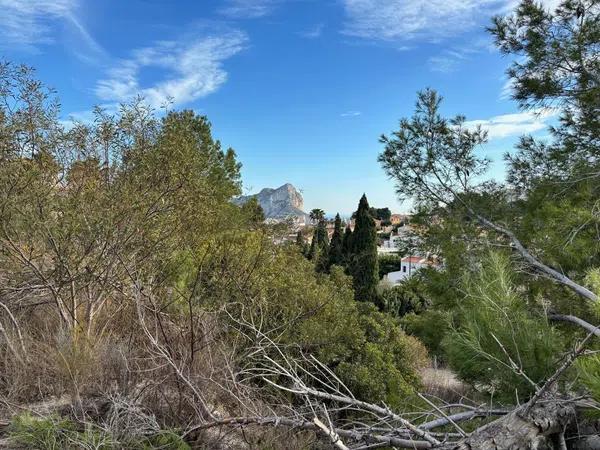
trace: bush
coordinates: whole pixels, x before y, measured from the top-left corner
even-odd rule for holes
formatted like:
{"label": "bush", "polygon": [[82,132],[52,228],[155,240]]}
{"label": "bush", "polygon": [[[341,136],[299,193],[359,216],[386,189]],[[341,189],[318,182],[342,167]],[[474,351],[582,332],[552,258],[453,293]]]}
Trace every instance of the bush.
{"label": "bush", "polygon": [[[368,401],[398,404],[400,398],[419,384],[418,371],[426,359],[427,352],[417,339],[407,336],[400,327],[399,321],[370,304],[364,305],[354,300],[351,280],[339,266],[333,266],[330,274],[315,274],[313,265],[299,254],[295,248],[277,247],[258,232],[228,239],[226,247],[214,246],[212,256],[232,279],[245,280],[244,291],[240,291],[238,284],[223,279],[217,286],[214,282],[203,292],[210,293],[212,299],[203,298],[204,302],[210,301],[217,308],[226,307],[228,314],[261,325],[263,333],[273,330],[277,340],[288,352],[296,351],[313,355],[333,370],[355,394]],[[220,254],[218,248],[226,249],[228,256]],[[231,338],[239,341],[239,333],[233,333]],[[205,261],[205,267],[209,267],[213,262]]]}
{"label": "bush", "polygon": [[125,448],[133,450],[148,450],[160,448],[166,450],[189,450],[189,446],[185,443],[179,435],[169,430],[162,430],[152,435],[118,440],[107,431],[99,427],[87,424],[80,428],[73,421],[56,416],[42,417],[33,417],[29,412],[14,417],[10,425],[9,436],[14,443],[29,448],[39,450],[75,450],[82,449],[105,450],[115,450]]}
{"label": "bush", "polygon": [[401,262],[401,257],[398,255],[391,254],[389,255],[383,255],[378,257],[379,278],[381,279],[387,274],[391,272],[400,270]]}
{"label": "bush", "polygon": [[427,310],[419,314],[411,313],[401,318],[401,323],[404,329],[408,334],[416,337],[426,346],[429,352],[437,357],[444,359],[444,351],[442,347],[443,340],[450,329],[450,314],[446,312],[437,310]]}
{"label": "bush", "polygon": [[400,284],[387,289],[383,289],[379,297],[379,303],[384,311],[396,317],[401,317],[409,313],[414,312],[418,313],[422,311],[426,308],[428,302],[419,286],[417,278],[412,278],[404,281]]}
{"label": "bush", "polygon": [[365,336],[359,346],[354,348],[352,359],[341,362],[336,371],[340,377],[358,397],[376,403],[384,402],[393,407],[400,407],[420,384],[419,370],[428,364],[427,350],[417,339],[407,335],[402,331],[399,321],[384,313],[379,312],[374,305],[362,302],[359,306],[359,325]]}
{"label": "bush", "polygon": [[459,326],[451,331],[443,342],[450,365],[464,380],[481,386],[497,398],[525,400],[535,391],[534,383],[541,383],[554,372],[556,359],[563,347],[561,336],[543,317],[533,315],[527,308],[526,301],[518,293],[514,286],[508,258],[498,253],[490,253],[480,274],[465,282],[466,296],[462,306]]}

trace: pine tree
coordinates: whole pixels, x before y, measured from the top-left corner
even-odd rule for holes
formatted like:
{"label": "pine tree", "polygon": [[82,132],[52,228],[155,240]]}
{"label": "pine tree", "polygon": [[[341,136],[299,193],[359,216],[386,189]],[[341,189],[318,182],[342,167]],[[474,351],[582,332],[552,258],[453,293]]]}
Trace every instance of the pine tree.
{"label": "pine tree", "polygon": [[331,241],[329,251],[329,259],[328,266],[330,267],[333,265],[342,265],[344,260],[343,245],[342,227],[340,215],[336,213],[335,221],[334,230]]}
{"label": "pine tree", "polygon": [[376,301],[376,289],[378,282],[377,237],[375,223],[369,212],[369,203],[364,193],[360,200],[355,221],[355,229],[352,235],[352,262],[351,273],[353,277],[353,283],[355,291],[355,299],[362,301]]}

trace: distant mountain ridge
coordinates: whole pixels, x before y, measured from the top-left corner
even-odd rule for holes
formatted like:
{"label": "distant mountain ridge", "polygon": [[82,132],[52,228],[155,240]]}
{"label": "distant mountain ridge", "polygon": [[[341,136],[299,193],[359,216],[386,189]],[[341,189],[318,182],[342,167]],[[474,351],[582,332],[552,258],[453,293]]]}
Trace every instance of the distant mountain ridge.
{"label": "distant mountain ridge", "polygon": [[241,205],[245,203],[252,198],[256,198],[263,210],[267,219],[285,219],[291,216],[297,221],[302,222],[308,222],[308,215],[303,211],[304,203],[303,198],[299,191],[289,182],[275,189],[271,188],[264,188],[257,194],[245,196],[241,196],[235,199],[234,203]]}

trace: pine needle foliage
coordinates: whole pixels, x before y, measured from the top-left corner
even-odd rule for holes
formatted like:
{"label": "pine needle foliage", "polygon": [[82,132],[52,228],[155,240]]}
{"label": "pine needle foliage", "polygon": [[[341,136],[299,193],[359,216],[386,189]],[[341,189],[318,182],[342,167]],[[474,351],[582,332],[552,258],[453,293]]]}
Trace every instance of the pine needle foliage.
{"label": "pine needle foliage", "polygon": [[490,253],[479,274],[466,278],[464,282],[465,298],[460,310],[459,325],[450,332],[444,343],[450,365],[464,380],[475,384],[499,399],[525,401],[545,379],[552,375],[563,348],[561,336],[544,318],[529,311],[515,284],[509,258],[499,253]]}

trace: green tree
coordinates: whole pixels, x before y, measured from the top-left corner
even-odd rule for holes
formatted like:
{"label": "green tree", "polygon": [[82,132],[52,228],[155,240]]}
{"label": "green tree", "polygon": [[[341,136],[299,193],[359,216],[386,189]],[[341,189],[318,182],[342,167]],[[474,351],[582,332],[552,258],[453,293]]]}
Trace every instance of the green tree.
{"label": "green tree", "polygon": [[329,265],[329,241],[328,237],[326,221],[323,219],[321,219],[318,224],[315,230],[315,236],[313,237],[313,241],[316,236],[316,255],[312,256],[315,261],[315,269],[319,272],[327,272]]}
{"label": "green tree", "polygon": [[263,224],[265,220],[265,216],[264,211],[258,201],[256,197],[251,197],[248,201],[243,204],[241,208],[244,215],[247,219],[250,225],[254,227],[259,226]]}
{"label": "green tree", "polygon": [[344,263],[347,266],[349,266],[352,256],[352,240],[353,234],[351,229],[349,225],[347,225],[344,232],[342,243],[342,248]]}
{"label": "green tree", "polygon": [[560,125],[551,129],[558,142],[546,146],[526,137],[522,142],[522,151],[534,158],[533,164],[527,164],[532,181],[549,169],[554,175],[567,176],[578,162],[597,163],[600,156],[599,136],[600,88],[600,64],[598,60],[600,28],[600,8],[596,0],[574,0],[562,1],[554,11],[548,10],[542,3],[526,0],[520,3],[514,14],[495,17],[490,31],[495,38],[497,47],[504,53],[513,57],[513,62],[507,71],[512,88],[513,97],[521,107],[528,109],[559,108],[561,112]]}
{"label": "green tree", "polygon": [[334,231],[332,235],[329,250],[329,268],[333,265],[343,265],[344,259],[343,246],[342,225],[340,215],[336,214],[334,227]]}
{"label": "green tree", "polygon": [[557,358],[564,346],[564,338],[546,321],[529,312],[515,285],[509,259],[504,255],[497,253],[490,253],[481,272],[465,282],[466,299],[461,306],[460,325],[446,337],[444,344],[450,364],[462,378],[468,381],[480,383],[496,397],[518,401],[529,396],[536,391],[536,386],[555,372]]}
{"label": "green tree", "polygon": [[303,248],[303,247],[305,243],[304,237],[301,231],[302,230],[299,230],[296,235],[296,240],[295,242],[298,247]]}
{"label": "green tree", "polygon": [[353,277],[353,282],[355,290],[355,299],[362,301],[376,301],[376,290],[379,280],[378,276],[377,237],[375,225],[374,221],[370,214],[370,208],[365,194],[360,199],[355,221],[355,229],[352,235],[352,264],[351,273]]}
{"label": "green tree", "polygon": [[320,272],[326,271],[328,267],[329,240],[327,231],[324,211],[320,209],[313,209],[310,214],[312,220],[319,220],[313,230],[313,234],[311,244],[308,253],[308,259],[314,261],[316,270]]}
{"label": "green tree", "polygon": [[383,278],[388,273],[400,270],[401,266],[401,257],[396,254],[386,254],[378,257],[378,261],[379,279]]}
{"label": "green tree", "polygon": [[317,224],[325,218],[325,212],[321,209],[317,208],[310,210],[309,216],[312,222]]}
{"label": "green tree", "polygon": [[387,224],[387,223],[391,223],[391,211],[390,209],[386,207],[382,208],[376,208],[372,207],[370,211],[373,218],[380,220],[384,223]]}

